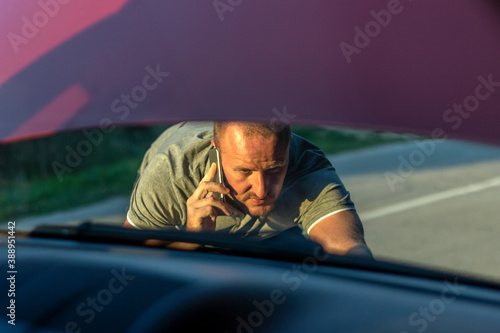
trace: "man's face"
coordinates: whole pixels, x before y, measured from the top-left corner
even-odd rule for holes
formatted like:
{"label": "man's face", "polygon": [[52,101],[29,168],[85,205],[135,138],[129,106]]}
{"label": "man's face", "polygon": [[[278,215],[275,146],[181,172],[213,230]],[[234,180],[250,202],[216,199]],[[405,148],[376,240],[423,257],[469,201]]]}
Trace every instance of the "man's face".
{"label": "man's face", "polygon": [[223,171],[227,181],[227,186],[231,191],[230,196],[237,202],[252,216],[263,216],[268,214],[272,209],[281,190],[288,165],[288,146],[278,145],[276,136],[267,137],[257,134],[246,135],[241,127],[237,125],[231,125],[224,132],[220,141],[220,152]]}

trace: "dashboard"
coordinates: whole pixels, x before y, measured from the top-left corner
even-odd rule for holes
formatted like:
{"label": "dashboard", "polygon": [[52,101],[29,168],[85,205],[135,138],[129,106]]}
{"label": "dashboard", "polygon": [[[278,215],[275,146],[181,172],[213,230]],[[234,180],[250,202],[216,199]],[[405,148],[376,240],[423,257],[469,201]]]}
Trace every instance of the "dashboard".
{"label": "dashboard", "polygon": [[459,283],[453,278],[439,280],[344,267],[322,266],[320,254],[308,257],[296,262],[290,262],[214,253],[190,252],[113,244],[104,244],[67,240],[17,238],[18,268],[15,287],[17,310],[14,327],[3,320],[0,325],[1,332],[196,332],[319,332],[494,332],[500,327],[500,293],[497,289]]}

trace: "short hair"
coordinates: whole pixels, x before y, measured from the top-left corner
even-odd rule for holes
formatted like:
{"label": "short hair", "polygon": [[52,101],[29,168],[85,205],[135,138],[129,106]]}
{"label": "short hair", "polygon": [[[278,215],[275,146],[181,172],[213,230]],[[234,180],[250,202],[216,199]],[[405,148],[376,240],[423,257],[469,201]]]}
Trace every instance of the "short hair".
{"label": "short hair", "polygon": [[287,126],[283,124],[277,125],[268,124],[256,122],[214,122],[213,131],[213,136],[215,144],[220,151],[221,136],[223,136],[228,126],[232,124],[236,124],[242,127],[245,135],[249,136],[257,134],[265,137],[276,136],[278,145],[282,144],[286,147],[288,147],[291,141],[292,135],[290,126]]}

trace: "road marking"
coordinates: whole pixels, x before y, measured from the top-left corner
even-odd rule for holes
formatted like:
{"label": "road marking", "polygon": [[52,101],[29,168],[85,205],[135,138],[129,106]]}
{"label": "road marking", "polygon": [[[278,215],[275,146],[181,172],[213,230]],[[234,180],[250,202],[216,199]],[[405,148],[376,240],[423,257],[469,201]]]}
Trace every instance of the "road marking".
{"label": "road marking", "polygon": [[482,182],[477,183],[432,194],[403,202],[383,208],[370,211],[363,214],[359,213],[362,221],[366,221],[375,219],[396,213],[427,205],[458,196],[465,195],[500,186],[500,177],[496,177]]}

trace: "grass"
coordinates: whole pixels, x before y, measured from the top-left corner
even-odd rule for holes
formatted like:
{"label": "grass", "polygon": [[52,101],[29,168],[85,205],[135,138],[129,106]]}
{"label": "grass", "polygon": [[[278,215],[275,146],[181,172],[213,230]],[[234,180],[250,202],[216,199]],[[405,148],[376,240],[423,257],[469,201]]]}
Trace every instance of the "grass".
{"label": "grass", "polygon": [[379,145],[406,140],[402,136],[391,133],[382,133],[362,131],[347,131],[331,130],[323,128],[297,127],[293,128],[293,132],[307,139],[307,140],[320,147],[326,155],[334,154],[342,152],[355,150]]}
{"label": "grass", "polygon": [[126,195],[130,193],[140,161],[136,159],[127,159],[111,165],[93,167],[89,172],[64,176],[61,183],[57,177],[51,177],[2,186],[0,193],[0,204],[3,208],[0,214],[0,218],[4,223],[7,219],[14,220],[21,216],[38,215],[72,207],[76,207],[88,204],[117,195]]}
{"label": "grass", "polygon": [[[103,136],[102,142],[76,167],[62,175],[62,181],[56,177],[52,164],[55,160],[64,164],[68,146],[73,148],[87,138],[81,133],[62,133],[53,137],[0,146],[0,223],[28,216],[34,216],[85,205],[118,195],[129,196],[145,151],[166,126],[157,126],[148,128],[137,127],[131,128],[121,128]],[[335,131],[319,128],[296,127],[293,131],[321,147],[326,154],[331,154],[404,140],[400,137],[395,136],[389,137],[378,133],[346,132]]]}

